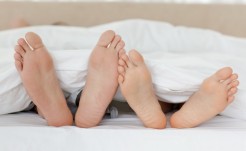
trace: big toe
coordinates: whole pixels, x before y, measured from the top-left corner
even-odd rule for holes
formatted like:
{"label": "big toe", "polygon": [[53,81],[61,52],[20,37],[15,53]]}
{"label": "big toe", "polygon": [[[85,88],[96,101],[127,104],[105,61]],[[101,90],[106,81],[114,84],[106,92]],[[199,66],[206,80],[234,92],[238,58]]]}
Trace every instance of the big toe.
{"label": "big toe", "polygon": [[143,64],[144,62],[143,56],[137,51],[135,50],[131,50],[129,53],[130,58],[133,63],[134,64],[138,66],[139,65]]}
{"label": "big toe", "polygon": [[113,40],[115,36],[115,32],[111,30],[108,30],[104,32],[99,39],[97,45],[103,47],[107,47],[110,45]]}
{"label": "big toe", "polygon": [[33,49],[37,49],[41,47],[43,47],[43,43],[41,39],[36,33],[32,32],[28,32],[25,36],[26,39],[29,44]]}
{"label": "big toe", "polygon": [[233,71],[232,68],[228,67],[225,67],[219,70],[214,74],[214,78],[219,81],[221,80],[225,80],[229,78],[232,74]]}

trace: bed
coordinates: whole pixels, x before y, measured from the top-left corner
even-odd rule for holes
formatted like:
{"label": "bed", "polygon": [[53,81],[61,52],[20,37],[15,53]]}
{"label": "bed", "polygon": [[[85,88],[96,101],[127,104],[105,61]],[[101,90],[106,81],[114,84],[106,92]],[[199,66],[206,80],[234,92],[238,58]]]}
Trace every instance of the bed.
{"label": "bed", "polygon": [[[48,150],[132,150],[207,150],[221,150],[225,151],[234,150],[246,150],[246,121],[219,115],[205,123],[195,128],[185,129],[178,129],[170,128],[169,122],[166,129],[162,130],[146,129],[126,103],[115,102],[115,106],[119,109],[119,116],[113,119],[105,117],[98,127],[87,129],[78,128],[74,126],[69,126],[57,128],[53,127],[48,127],[46,121],[36,114],[31,112],[23,112],[5,115],[0,115],[0,150]],[[181,25],[195,27],[212,29],[228,35],[242,37],[246,37],[246,23],[242,20],[246,13],[245,5],[220,5],[178,4],[156,3],[76,3],[72,3],[63,2],[59,3],[45,2],[0,2],[0,14],[1,20],[0,29],[5,30],[9,28],[8,24],[13,17],[21,17],[26,18],[32,25],[42,25],[51,24],[58,21],[64,22],[73,26],[91,26],[109,22],[132,18],[139,18],[170,22],[174,25]],[[171,117],[169,112],[168,117]]]}

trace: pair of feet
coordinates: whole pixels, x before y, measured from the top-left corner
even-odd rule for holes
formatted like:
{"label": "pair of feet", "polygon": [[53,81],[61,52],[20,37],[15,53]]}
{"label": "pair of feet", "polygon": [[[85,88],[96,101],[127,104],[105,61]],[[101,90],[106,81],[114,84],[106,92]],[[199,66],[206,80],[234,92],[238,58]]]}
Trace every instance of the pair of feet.
{"label": "pair of feet", "polygon": [[[67,105],[62,91],[59,84],[54,67],[53,60],[42,42],[41,38],[35,33],[30,32],[26,34],[25,39],[22,38],[18,40],[18,44],[15,48],[16,53],[14,55],[16,67],[21,77],[24,86],[33,102],[37,107],[38,113],[44,117],[50,126],[58,126],[71,125],[73,122],[73,117]],[[87,78],[85,87],[81,96],[79,106],[75,118],[76,125],[80,127],[89,127],[96,126],[101,120],[104,115],[105,111],[116,92],[118,85],[117,79],[118,75],[117,69],[118,55],[119,50],[123,49],[125,45],[120,36],[116,35],[113,31],[107,31],[102,34],[97,44],[91,54],[89,61]]]}
{"label": "pair of feet", "polygon": [[[143,122],[146,127],[161,129],[166,127],[166,118],[162,109],[164,110],[165,106],[160,105],[154,91],[152,84],[151,75],[146,65],[145,65],[143,57],[135,50],[129,51],[129,55],[128,57],[123,49],[120,56],[118,69],[119,75],[118,81],[122,92],[127,101],[131,107],[135,111],[138,116]],[[170,121],[171,127],[178,128],[189,128],[197,126],[202,123],[210,119],[218,114],[224,110],[234,99],[234,95],[236,94],[239,83],[238,79],[238,75],[233,73],[232,69],[230,67],[226,67],[219,70],[214,74],[204,80],[200,87],[198,91],[193,94],[184,104],[179,111],[176,112],[171,116]],[[168,103],[165,108],[168,110]]]}
{"label": "pair of feet", "polygon": [[[156,97],[153,90],[151,76],[144,62],[143,58],[137,51],[133,50],[129,52],[129,56],[125,54],[124,43],[119,36],[112,31],[107,31],[103,33],[91,54],[88,67],[88,75],[86,80],[86,84],[80,99],[80,103],[75,118],[76,125],[80,127],[89,127],[96,126],[101,120],[109,103],[115,94],[118,85],[120,85],[122,93],[129,104],[143,122],[146,127],[155,128],[164,128],[166,125],[166,118]],[[73,121],[72,115],[67,105],[56,75],[52,59],[39,36],[34,33],[27,33],[25,39],[22,38],[18,40],[18,44],[15,49],[15,65],[22,79],[23,84],[34,103],[37,107],[39,112],[47,121],[50,126],[58,126],[71,125]],[[204,81],[199,91],[197,92],[184,104],[182,108],[171,117],[171,126],[179,128],[190,127],[194,127],[211,118],[223,110],[233,100],[239,83],[236,74],[232,74],[231,68],[223,68]]]}

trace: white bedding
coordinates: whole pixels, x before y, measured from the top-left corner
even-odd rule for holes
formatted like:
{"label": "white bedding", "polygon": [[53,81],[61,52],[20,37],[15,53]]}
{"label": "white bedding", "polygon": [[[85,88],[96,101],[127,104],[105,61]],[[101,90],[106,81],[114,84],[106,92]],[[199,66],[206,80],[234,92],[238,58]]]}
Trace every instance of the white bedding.
{"label": "white bedding", "polygon": [[[84,86],[86,73],[87,61],[91,50],[94,46],[101,32],[107,29],[113,29],[122,36],[126,43],[126,50],[136,48],[143,54],[152,73],[154,86],[159,98],[172,102],[182,102],[199,87],[202,79],[213,73],[217,69],[224,66],[232,66],[240,75],[241,84],[239,88],[239,92],[234,103],[225,110],[223,114],[229,116],[237,118],[246,119],[246,99],[245,95],[246,85],[246,64],[245,60],[246,40],[221,35],[213,31],[179,27],[173,27],[172,25],[164,23],[138,20],[130,20],[89,28],[61,27],[45,26],[20,29],[0,32],[0,114],[18,111],[24,109],[31,101],[21,85],[21,81],[15,69],[13,62],[13,48],[18,38],[23,36],[28,31],[34,31],[41,35],[47,47],[53,56],[57,72],[64,92],[69,100],[69,95],[75,93]],[[143,151],[148,150],[161,151],[165,150],[214,151],[222,150],[225,151],[246,151],[246,120],[235,119],[224,116],[218,116],[196,128],[179,130],[171,128],[168,123],[167,129],[161,130],[157,130],[144,128],[142,124],[136,116],[132,113],[120,113],[120,117],[113,119],[104,119],[96,128],[85,129],[69,126],[57,128],[47,126],[45,120],[41,118],[36,114],[30,113],[21,113],[17,114],[0,115],[0,151],[11,151],[15,150],[22,151],[56,151],[54,150],[65,151],[69,150],[78,151],[97,151],[101,150],[134,151]],[[117,93],[116,99],[120,100],[124,99]]]}
{"label": "white bedding", "polygon": [[104,119],[99,126],[95,127],[96,128],[85,129],[69,126],[57,128],[47,126],[45,120],[41,118],[36,114],[26,113],[22,113],[20,114],[0,115],[0,150],[7,151],[11,151],[15,150],[22,151],[52,151],[56,150],[63,151],[71,150],[76,151],[91,151],[106,150],[111,151],[115,150],[120,151],[135,151],[139,150],[144,151],[151,150],[158,151],[169,150],[176,151],[181,150],[198,151],[216,151],[220,150],[225,151],[246,151],[246,121],[230,118],[223,116],[218,116],[196,128],[178,130],[169,127],[163,130],[157,130],[144,128],[142,124],[136,116],[132,113],[121,113],[119,117],[115,119]]}
{"label": "white bedding", "polygon": [[[4,114],[19,111],[25,109],[31,101],[23,87],[20,79],[14,65],[13,55],[14,51],[13,48],[18,38],[23,36],[28,31],[33,31],[40,34],[54,59],[56,69],[61,86],[68,100],[74,95],[76,96],[80,89],[84,87],[87,70],[87,63],[89,54],[96,43],[101,33],[108,29],[112,29],[122,36],[126,43],[126,50],[135,48],[141,52],[144,56],[151,72],[153,79],[153,83],[156,93],[160,100],[164,100],[173,103],[184,102],[192,93],[198,89],[202,80],[210,75],[220,68],[226,66],[231,66],[239,75],[240,85],[235,101],[221,114],[223,115],[246,120],[246,60],[246,40],[233,37],[225,36],[213,31],[193,28],[175,27],[167,23],[138,20],[129,20],[88,28],[47,26],[31,27],[0,32],[0,51],[1,55],[0,64],[0,114]],[[119,91],[115,97],[116,100],[124,100]]]}

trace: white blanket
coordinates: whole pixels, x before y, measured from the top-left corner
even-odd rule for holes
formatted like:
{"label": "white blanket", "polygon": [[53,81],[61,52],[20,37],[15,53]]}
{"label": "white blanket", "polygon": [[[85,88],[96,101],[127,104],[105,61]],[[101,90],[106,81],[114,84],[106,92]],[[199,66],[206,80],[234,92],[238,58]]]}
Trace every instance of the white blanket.
{"label": "white blanket", "polygon": [[[88,55],[89,56],[101,33],[108,29],[114,30],[121,35],[126,44],[126,50],[135,49],[139,50],[144,56],[153,78],[153,83],[156,93],[160,100],[175,103],[184,102],[193,93],[197,91],[203,79],[210,75],[220,68],[226,66],[231,66],[239,76],[240,84],[238,93],[235,100],[222,114],[236,118],[246,119],[246,92],[246,69],[245,67],[246,63],[245,59],[246,55],[246,40],[222,35],[214,31],[191,28],[179,27],[175,27],[167,23],[139,20],[129,20],[87,28],[66,27],[50,26],[45,26],[31,27],[0,32],[0,52],[1,56],[0,63],[0,114],[4,114],[19,111],[25,109],[31,101],[23,87],[17,71],[15,70],[13,56],[14,52],[13,48],[18,38],[23,37],[26,32],[33,31],[39,34],[53,57],[57,74],[66,97],[70,100],[72,95],[76,95],[80,89],[84,87],[87,68]],[[125,100],[118,91],[115,97],[116,100]]]}

